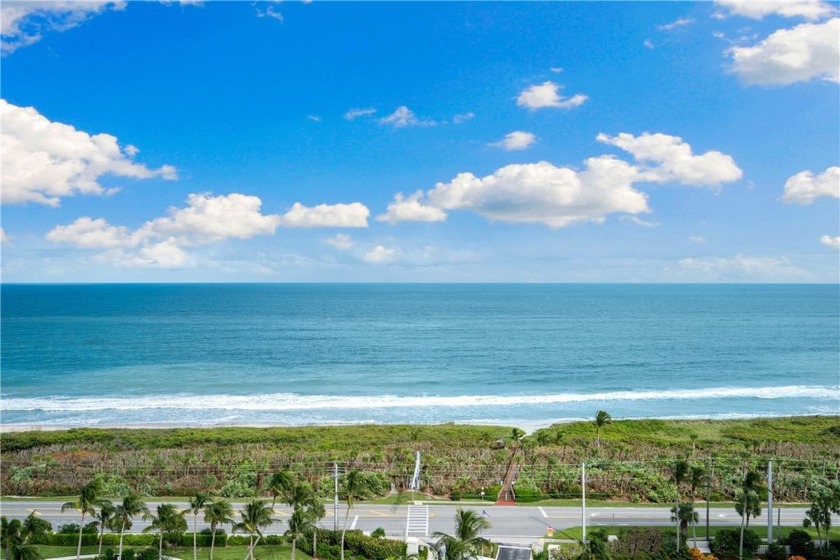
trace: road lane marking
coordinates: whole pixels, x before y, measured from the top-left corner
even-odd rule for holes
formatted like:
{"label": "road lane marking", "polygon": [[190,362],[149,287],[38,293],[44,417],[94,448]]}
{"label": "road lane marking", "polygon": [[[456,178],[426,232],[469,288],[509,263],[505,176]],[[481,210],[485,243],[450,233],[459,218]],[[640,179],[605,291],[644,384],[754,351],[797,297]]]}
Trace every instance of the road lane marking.
{"label": "road lane marking", "polygon": [[350,530],[354,530],[358,521],[359,517],[358,515],[355,515],[351,525]]}
{"label": "road lane marking", "polygon": [[538,506],[538,509],[544,518],[547,518],[548,516],[544,509],[540,506]]}

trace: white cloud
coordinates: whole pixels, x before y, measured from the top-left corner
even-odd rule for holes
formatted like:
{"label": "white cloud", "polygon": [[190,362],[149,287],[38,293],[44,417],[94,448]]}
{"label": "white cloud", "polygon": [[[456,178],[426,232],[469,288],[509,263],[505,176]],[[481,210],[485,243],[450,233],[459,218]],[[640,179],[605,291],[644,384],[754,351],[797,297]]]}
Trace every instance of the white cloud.
{"label": "white cloud", "polygon": [[586,167],[582,172],[566,167],[557,167],[547,162],[508,165],[487,176],[479,178],[470,173],[461,173],[448,183],[439,183],[426,194],[428,204],[446,210],[470,210],[490,220],[518,223],[540,223],[552,228],[562,227],[581,222],[602,222],[610,213],[624,213],[635,214],[649,211],[645,195],[632,187],[633,181],[638,180],[638,173],[633,166],[609,156],[586,159]]}
{"label": "white cloud", "polygon": [[680,137],[657,133],[653,134],[647,133],[637,136],[622,132],[613,138],[603,133],[597,136],[598,141],[618,147],[632,154],[637,161],[654,163],[653,167],[645,169],[645,179],[658,182],[669,181],[677,181],[684,184],[696,186],[717,186],[722,183],[735,181],[741,178],[742,172],[735,163],[732,157],[717,151],[710,151],[700,155],[694,155],[691,146],[683,141]]}
{"label": "white cloud", "polygon": [[547,81],[539,85],[535,85],[520,92],[517,98],[517,105],[523,107],[534,110],[541,108],[558,108],[569,109],[580,106],[587,100],[587,96],[582,94],[576,94],[568,99],[559,94],[560,85],[550,81]]}
{"label": "white cloud", "polygon": [[645,39],[643,42],[643,44],[646,48],[650,49],[654,49],[655,47],[654,43],[649,39]]}
{"label": "white cloud", "polygon": [[272,6],[268,6],[266,10],[262,11],[258,9],[256,11],[258,17],[263,18],[268,17],[266,18],[274,19],[283,23],[284,19],[282,13],[278,11]]}
{"label": "white cloud", "polygon": [[514,151],[526,149],[536,141],[536,137],[533,133],[520,131],[515,131],[506,135],[501,141],[492,144],[490,145],[500,147],[508,151]]}
{"label": "white cloud", "polygon": [[94,15],[113,9],[120,10],[125,7],[125,1],[52,0],[54,1],[6,1],[0,4],[0,33],[2,37],[0,47],[4,55],[12,52],[18,48],[33,44],[41,40],[43,32],[54,31],[64,31],[79,25]]}
{"label": "white cloud", "polygon": [[214,196],[207,194],[189,194],[186,208],[170,208],[168,216],[154,219],[143,225],[138,232],[141,238],[165,238],[174,237],[180,244],[203,244],[215,242],[230,238],[246,239],[258,235],[272,235],[281,222],[281,217],[276,215],[265,215],[261,213],[261,201],[259,197],[235,193],[227,195]]}
{"label": "white cloud", "polygon": [[561,67],[551,67],[550,70],[553,73],[561,73],[563,72],[563,68]]}
{"label": "white cloud", "polygon": [[769,15],[778,15],[786,17],[800,17],[811,20],[817,20],[835,13],[836,9],[830,3],[819,0],[777,0],[767,1],[745,0],[717,0],[716,4],[726,9],[729,15],[741,16],[756,19],[761,19]]}
{"label": "white cloud", "polygon": [[649,228],[659,227],[661,225],[660,222],[648,221],[642,219],[636,216],[627,216],[623,218],[624,221],[628,221],[642,227]]}
{"label": "white cloud", "polygon": [[784,194],[782,198],[784,202],[800,204],[810,204],[818,197],[840,198],[840,167],[835,166],[828,168],[816,177],[811,171],[803,171],[789,178],[784,185]]}
{"label": "white cloud", "polygon": [[466,113],[458,114],[454,115],[453,119],[453,123],[457,124],[461,124],[470,120],[476,116],[473,112],[468,112]]}
{"label": "white cloud", "polygon": [[313,207],[308,207],[296,202],[280,219],[280,223],[285,227],[303,228],[322,227],[349,227],[356,228],[368,226],[367,220],[370,214],[369,208],[358,202],[347,204],[336,204],[332,205],[320,204]]}
{"label": "white cloud", "polygon": [[4,228],[0,227],[0,244],[4,245],[9,244],[10,240],[9,236],[5,232]]}
{"label": "white cloud", "polygon": [[344,118],[349,121],[351,121],[355,119],[363,116],[367,116],[375,114],[378,111],[374,108],[354,108],[349,110],[344,114]]}
{"label": "white cloud", "polygon": [[691,242],[699,244],[705,244],[707,241],[705,237],[697,235],[693,236],[689,238]]}
{"label": "white cloud", "polygon": [[233,238],[245,239],[259,235],[272,235],[279,225],[281,217],[276,215],[263,215],[260,210],[261,202],[259,197],[233,193],[229,195],[212,196],[205,194],[190,194],[185,208],[170,208],[167,216],[150,220],[134,231],[129,231],[127,227],[110,225],[106,220],[83,217],[66,226],[57,226],[44,236],[50,241],[69,245],[82,249],[110,249],[97,257],[101,260],[119,266],[180,267],[189,263],[189,258],[183,247],[213,243]]}
{"label": "white cloud", "polygon": [[46,239],[53,242],[66,244],[85,249],[96,249],[126,247],[135,244],[132,236],[124,226],[117,227],[112,226],[104,219],[93,219],[89,217],[81,217],[69,225],[56,227],[46,234]]}
{"label": "white cloud", "polygon": [[322,119],[319,115],[307,115],[307,117],[310,121],[314,122],[319,123],[323,120]]}
{"label": "white cloud", "polygon": [[195,264],[190,256],[180,247],[174,237],[155,243],[150,243],[140,247],[135,252],[127,252],[120,249],[104,253],[98,256],[96,260],[107,262],[118,267],[135,268],[181,268]]}
{"label": "white cloud", "polygon": [[372,264],[386,264],[393,261],[395,258],[395,252],[393,249],[389,249],[381,245],[377,245],[362,257],[365,262]]}
{"label": "white cloud", "polygon": [[645,133],[638,137],[623,133],[615,137],[599,134],[598,141],[618,146],[630,152],[643,165],[634,165],[609,155],[586,159],[584,170],[556,166],[548,162],[507,165],[482,178],[470,173],[460,173],[448,183],[439,183],[427,192],[418,191],[408,198],[398,194],[386,213],[376,219],[393,223],[404,221],[442,221],[449,210],[465,210],[472,211],[490,220],[517,223],[539,223],[554,228],[585,222],[603,222],[609,214],[620,213],[631,215],[630,220],[640,225],[654,227],[657,223],[638,219],[636,215],[649,212],[646,195],[634,188],[635,183],[677,181],[685,184],[714,186],[741,178],[741,172],[730,156],[714,151],[694,156],[690,146],[678,137]]}
{"label": "white cloud", "polygon": [[100,177],[109,175],[139,179],[158,177],[176,179],[175,167],[165,165],[157,169],[151,169],[130,159],[139,151],[131,144],[121,150],[116,137],[108,134],[91,135],[66,124],[50,121],[33,108],[18,107],[0,99],[0,115],[2,119],[2,203],[7,204],[30,202],[58,206],[61,198],[78,194],[110,194],[99,182]]}
{"label": "white cloud", "polygon": [[762,41],[752,46],[734,47],[726,51],[732,60],[731,70],[739,76],[745,83],[753,85],[786,85],[803,81],[818,80],[836,82],[840,82],[840,17],[820,23],[805,23],[789,29],[778,30]]}
{"label": "white cloud", "polygon": [[828,247],[836,249],[840,249],[840,236],[835,236],[833,237],[828,235],[824,235],[820,237],[820,242],[824,245]]}
{"label": "white cloud", "polygon": [[347,234],[339,233],[333,237],[325,239],[324,242],[329,245],[339,250],[347,250],[353,247],[355,244],[351,236]]}
{"label": "white cloud", "polygon": [[786,257],[761,257],[738,255],[731,258],[714,257],[700,258],[688,258],[679,260],[676,275],[691,281],[714,282],[769,282],[802,281],[809,279],[809,274],[795,265]]}
{"label": "white cloud", "polygon": [[679,18],[674,21],[666,24],[660,25],[656,28],[659,30],[666,31],[670,31],[681,27],[685,27],[695,23],[695,20],[690,18]]}
{"label": "white cloud", "polygon": [[425,205],[420,200],[423,195],[423,191],[418,191],[408,197],[404,197],[403,193],[396,193],[394,202],[388,205],[386,214],[377,216],[377,221],[384,221],[393,224],[404,221],[436,222],[445,221],[447,217],[446,213],[438,207]]}
{"label": "white cloud", "polygon": [[391,114],[378,120],[380,124],[389,125],[399,128],[414,126],[433,126],[437,124],[434,120],[422,120],[417,117],[415,113],[405,106],[400,106]]}

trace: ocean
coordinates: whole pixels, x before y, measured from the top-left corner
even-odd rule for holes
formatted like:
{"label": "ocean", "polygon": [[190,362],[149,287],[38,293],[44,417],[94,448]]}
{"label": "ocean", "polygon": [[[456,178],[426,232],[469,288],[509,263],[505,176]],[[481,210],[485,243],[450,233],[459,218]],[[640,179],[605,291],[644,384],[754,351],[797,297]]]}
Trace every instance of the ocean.
{"label": "ocean", "polygon": [[378,284],[12,285],[2,285],[0,421],[4,427],[283,425],[367,423],[471,423],[517,425],[529,429],[557,422],[590,419],[601,409],[618,418],[727,418],[813,414],[840,415],[840,288],[836,285],[594,285]]}

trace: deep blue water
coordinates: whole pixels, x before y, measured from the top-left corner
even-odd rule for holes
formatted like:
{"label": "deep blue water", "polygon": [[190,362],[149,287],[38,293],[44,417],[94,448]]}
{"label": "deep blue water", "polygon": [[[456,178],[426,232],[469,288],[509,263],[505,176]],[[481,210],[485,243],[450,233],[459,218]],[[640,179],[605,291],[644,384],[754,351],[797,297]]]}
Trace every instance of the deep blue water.
{"label": "deep blue water", "polygon": [[472,422],[534,425],[593,416],[601,408],[618,417],[723,417],[747,415],[840,414],[840,287],[832,285],[201,285],[2,285],[2,424],[50,425],[195,424],[295,424],[363,422]]}

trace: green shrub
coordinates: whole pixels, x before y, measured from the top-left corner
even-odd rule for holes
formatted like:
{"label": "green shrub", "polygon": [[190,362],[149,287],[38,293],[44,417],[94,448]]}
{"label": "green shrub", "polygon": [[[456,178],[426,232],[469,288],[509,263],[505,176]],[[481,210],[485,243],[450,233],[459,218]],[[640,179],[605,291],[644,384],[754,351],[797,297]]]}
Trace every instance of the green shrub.
{"label": "green shrub", "polygon": [[767,560],[787,560],[788,556],[785,547],[776,543],[774,543],[769,545],[766,553],[765,554]]}
{"label": "green shrub", "polygon": [[[716,534],[711,544],[711,552],[723,560],[738,557],[740,536],[740,529],[721,529]],[[758,549],[762,541],[753,530],[744,530],[743,552],[751,557]]]}
{"label": "green shrub", "polygon": [[813,555],[815,549],[812,538],[809,533],[801,529],[795,529],[789,533],[789,534],[782,542],[790,547],[790,554],[796,556],[801,556],[809,558]]}

